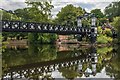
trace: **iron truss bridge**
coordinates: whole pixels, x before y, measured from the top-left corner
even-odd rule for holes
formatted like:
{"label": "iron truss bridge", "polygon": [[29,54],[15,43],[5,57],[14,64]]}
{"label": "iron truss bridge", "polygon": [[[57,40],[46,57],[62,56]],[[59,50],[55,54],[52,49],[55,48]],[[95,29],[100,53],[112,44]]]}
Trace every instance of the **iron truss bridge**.
{"label": "iron truss bridge", "polygon": [[2,25],[2,31],[5,32],[30,32],[45,33],[51,33],[62,34],[66,35],[73,34],[81,34],[86,35],[87,34],[91,34],[91,28],[76,27],[71,27],[58,25],[46,23],[42,23],[28,22],[14,21],[1,21]]}

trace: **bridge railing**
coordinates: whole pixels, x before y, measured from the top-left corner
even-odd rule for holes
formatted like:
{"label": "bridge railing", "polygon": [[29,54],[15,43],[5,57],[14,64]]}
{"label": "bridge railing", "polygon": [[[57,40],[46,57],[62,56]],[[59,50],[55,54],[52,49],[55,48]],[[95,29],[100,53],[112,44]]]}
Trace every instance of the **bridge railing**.
{"label": "bridge railing", "polygon": [[9,32],[35,32],[46,33],[50,33],[65,34],[83,34],[90,33],[91,32],[90,28],[86,28],[74,27],[70,27],[58,25],[55,25],[47,23],[40,23],[28,22],[14,21],[2,21],[2,31]]}

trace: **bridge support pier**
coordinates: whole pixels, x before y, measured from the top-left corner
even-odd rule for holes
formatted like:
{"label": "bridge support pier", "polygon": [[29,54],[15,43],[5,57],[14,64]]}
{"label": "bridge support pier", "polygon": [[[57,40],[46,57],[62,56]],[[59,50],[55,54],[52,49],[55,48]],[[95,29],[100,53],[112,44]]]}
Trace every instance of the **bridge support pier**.
{"label": "bridge support pier", "polygon": [[96,43],[97,39],[97,35],[92,33],[91,32],[90,39],[91,44],[92,44]]}
{"label": "bridge support pier", "polygon": [[90,40],[92,44],[96,43],[97,39],[97,32],[96,19],[95,15],[93,13],[91,20],[91,25],[92,23],[91,29]]}

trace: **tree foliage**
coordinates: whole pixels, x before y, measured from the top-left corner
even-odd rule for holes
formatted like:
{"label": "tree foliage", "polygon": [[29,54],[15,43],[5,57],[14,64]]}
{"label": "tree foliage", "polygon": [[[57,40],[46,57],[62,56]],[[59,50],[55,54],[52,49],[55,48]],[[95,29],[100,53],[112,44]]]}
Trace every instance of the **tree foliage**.
{"label": "tree foliage", "polygon": [[39,22],[43,21],[46,22],[47,21],[48,22],[51,15],[51,10],[53,7],[53,5],[51,5],[51,1],[47,1],[35,2],[31,2],[30,0],[26,0],[25,4],[26,3],[29,7],[30,6],[28,10],[29,12],[30,17],[31,16],[33,20],[38,22],[41,21]]}
{"label": "tree foliage", "polygon": [[2,15],[2,20],[13,20],[11,21],[21,20],[21,18],[19,17],[12,13],[14,12],[10,11],[12,12],[8,11],[9,12],[2,10],[0,10],[0,12]]}
{"label": "tree foliage", "polygon": [[108,17],[106,18],[113,19],[113,17],[120,16],[120,1],[118,2],[113,2],[106,7],[105,10],[105,15]]}
{"label": "tree foliage", "polygon": [[57,15],[56,22],[63,25],[69,24],[73,26],[77,25],[76,24],[76,22],[75,22],[77,17],[81,15],[83,15],[84,12],[82,8],[80,7],[75,7],[71,4],[68,5],[61,9],[61,10]]}
{"label": "tree foliage", "polygon": [[113,41],[112,37],[112,33],[110,29],[102,30],[102,29],[99,25],[98,30],[98,34],[99,36],[97,38],[97,43],[101,44],[105,44],[110,43]]}
{"label": "tree foliage", "polygon": [[115,17],[112,23],[113,27],[114,26],[118,33],[118,39],[120,43],[120,17]]}
{"label": "tree foliage", "polygon": [[90,11],[92,12],[90,13],[94,13],[97,18],[103,18],[104,16],[104,15],[101,11],[101,9],[95,9]]}

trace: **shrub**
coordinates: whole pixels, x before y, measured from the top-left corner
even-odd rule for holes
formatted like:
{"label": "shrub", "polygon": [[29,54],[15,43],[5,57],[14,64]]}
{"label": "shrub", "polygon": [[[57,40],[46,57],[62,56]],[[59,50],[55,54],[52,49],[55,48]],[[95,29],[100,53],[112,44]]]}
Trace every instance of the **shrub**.
{"label": "shrub", "polygon": [[99,25],[98,30],[98,34],[99,36],[97,38],[97,43],[104,44],[111,43],[112,41],[112,34],[111,29],[107,29],[107,28],[104,30],[102,30],[102,29]]}
{"label": "shrub", "polygon": [[112,38],[110,37],[105,36],[107,35],[100,34],[97,39],[97,43],[103,44],[110,43],[112,42]]}
{"label": "shrub", "polygon": [[115,17],[113,22],[111,23],[113,27],[114,26],[117,30],[118,31],[120,31],[120,17]]}
{"label": "shrub", "polygon": [[105,29],[104,31],[104,35],[105,33],[108,37],[112,37],[112,33],[111,29]]}
{"label": "shrub", "polygon": [[118,40],[120,43],[120,17],[115,17],[113,22],[111,23],[113,27],[114,26],[118,33]]}

